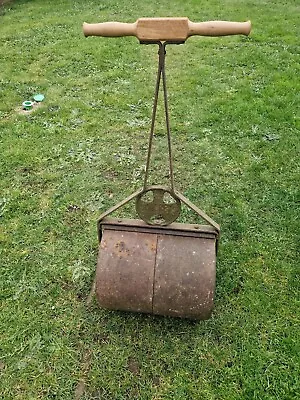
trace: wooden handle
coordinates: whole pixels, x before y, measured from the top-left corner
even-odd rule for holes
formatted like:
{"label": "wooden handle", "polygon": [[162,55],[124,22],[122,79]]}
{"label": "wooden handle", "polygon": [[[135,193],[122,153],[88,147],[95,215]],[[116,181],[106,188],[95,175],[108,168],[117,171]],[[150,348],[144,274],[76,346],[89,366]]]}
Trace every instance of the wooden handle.
{"label": "wooden handle", "polygon": [[137,22],[131,24],[127,23],[113,22],[106,22],[102,23],[97,23],[93,24],[83,23],[83,32],[85,36],[95,36],[112,37],[133,36],[137,35],[136,29],[137,25]]}
{"label": "wooden handle", "polygon": [[188,24],[189,32],[189,36],[197,35],[206,36],[222,36],[243,34],[244,35],[249,35],[251,28],[251,21],[243,22],[216,21],[212,21],[196,23],[189,21]]}
{"label": "wooden handle", "polygon": [[209,36],[218,36],[235,35],[239,34],[248,35],[251,29],[251,25],[250,21],[246,22],[238,22],[216,21],[194,23],[184,16],[183,18],[140,18],[134,23],[107,22],[95,24],[83,23],[83,31],[85,36],[99,36],[110,37],[133,36],[137,37],[141,41],[145,42],[158,41],[174,41],[183,42],[189,37],[194,35]]}

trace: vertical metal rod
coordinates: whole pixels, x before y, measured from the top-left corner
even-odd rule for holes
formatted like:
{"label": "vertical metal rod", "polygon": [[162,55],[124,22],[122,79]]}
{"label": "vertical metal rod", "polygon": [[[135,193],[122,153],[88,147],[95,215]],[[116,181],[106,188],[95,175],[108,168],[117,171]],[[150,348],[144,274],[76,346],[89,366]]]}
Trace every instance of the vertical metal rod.
{"label": "vertical metal rod", "polygon": [[166,49],[167,42],[165,42],[163,46],[164,48],[164,54],[162,60],[162,70],[161,68],[162,74],[163,86],[164,96],[165,114],[167,131],[168,141],[169,161],[170,176],[171,188],[173,192],[174,190],[174,181],[173,170],[172,155],[171,140],[171,136],[169,118],[168,104],[167,93],[166,77],[165,68],[165,61]]}
{"label": "vertical metal rod", "polygon": [[152,116],[151,128],[149,138],[148,152],[146,164],[146,168],[144,180],[144,184],[143,189],[145,190],[147,186],[148,177],[149,173],[149,170],[151,155],[153,139],[155,125],[155,121],[157,108],[159,91],[161,76],[161,52],[162,46],[163,46],[161,42],[156,42],[159,46],[159,62],[157,74],[157,78],[155,92]]}
{"label": "vertical metal rod", "polygon": [[169,164],[171,190],[174,191],[174,180],[172,158],[171,137],[168,106],[167,91],[166,79],[165,66],[166,46],[168,42],[161,43],[163,42],[158,41],[159,49],[158,53],[159,55],[159,61],[156,84],[152,116],[151,128],[149,138],[148,152],[146,164],[146,168],[143,189],[145,190],[147,186],[152,147],[154,133],[157,108],[159,92],[160,83],[162,77],[163,85],[164,99],[165,115],[167,132],[168,142]]}

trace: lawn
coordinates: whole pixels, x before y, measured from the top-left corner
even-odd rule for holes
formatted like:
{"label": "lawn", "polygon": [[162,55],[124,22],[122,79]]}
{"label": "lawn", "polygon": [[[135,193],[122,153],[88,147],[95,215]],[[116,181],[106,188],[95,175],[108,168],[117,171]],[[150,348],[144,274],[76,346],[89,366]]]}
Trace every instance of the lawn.
{"label": "lawn", "polygon": [[[14,0],[0,6],[0,175],[0,273],[0,397],[5,400],[68,399],[214,400],[267,399],[290,400],[300,398],[299,336],[299,182],[300,178],[299,99],[299,20],[300,6],[298,1],[226,0],[185,0],[141,2],[130,0],[72,0]],[[184,45],[168,47],[167,72],[176,187],[222,226],[218,257],[215,307],[211,319],[201,322],[110,311],[98,308],[95,298],[88,302],[98,254],[97,221],[100,214],[142,186],[157,64],[157,47],[140,45],[134,37],[117,38],[83,37],[81,23],[111,21],[134,22],[138,17],[188,16],[192,21],[218,20],[252,21],[253,27],[250,37],[236,36],[214,38],[192,37]],[[167,165],[163,110],[160,104],[154,142],[155,154],[152,165],[151,182],[164,183]],[[32,112],[22,112],[22,101],[31,99],[36,92],[46,95],[43,104]],[[184,209],[180,221],[198,221]],[[134,207],[128,206],[122,214],[135,217]]]}

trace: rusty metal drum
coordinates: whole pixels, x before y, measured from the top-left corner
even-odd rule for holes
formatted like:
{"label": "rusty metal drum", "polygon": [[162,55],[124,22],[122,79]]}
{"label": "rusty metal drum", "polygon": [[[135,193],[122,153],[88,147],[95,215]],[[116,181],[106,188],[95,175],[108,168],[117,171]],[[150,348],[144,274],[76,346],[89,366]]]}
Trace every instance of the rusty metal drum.
{"label": "rusty metal drum", "polygon": [[100,307],[115,310],[131,311],[195,319],[208,319],[212,313],[215,288],[217,231],[211,226],[175,223],[165,226],[151,226],[140,220],[128,219],[104,218],[99,225],[100,244],[96,275],[96,293]]}

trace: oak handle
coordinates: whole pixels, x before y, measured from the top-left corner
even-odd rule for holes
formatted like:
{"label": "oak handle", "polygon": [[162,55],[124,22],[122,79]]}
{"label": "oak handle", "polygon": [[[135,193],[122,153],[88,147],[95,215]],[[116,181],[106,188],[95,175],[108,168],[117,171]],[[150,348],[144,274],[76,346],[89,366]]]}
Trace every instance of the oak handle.
{"label": "oak handle", "polygon": [[83,32],[85,36],[94,36],[113,37],[132,36],[136,36],[136,29],[137,23],[132,23],[110,22],[105,22],[103,23],[97,23],[93,24],[85,23],[83,25]]}
{"label": "oak handle", "polygon": [[111,22],[95,23],[93,24],[83,23],[83,32],[85,36],[99,36],[110,37],[133,36],[137,37],[140,41],[164,41],[168,40],[179,41],[184,41],[189,37],[194,35],[207,36],[217,36],[236,35],[240,34],[249,35],[251,28],[251,21],[243,22],[215,21],[201,22],[196,23],[189,21],[187,17],[181,18],[141,18],[133,23]]}
{"label": "oak handle", "polygon": [[243,22],[216,21],[211,21],[195,23],[188,20],[189,36],[197,35],[206,36],[217,36],[236,35],[241,34],[245,35],[249,35],[251,28],[251,21]]}

